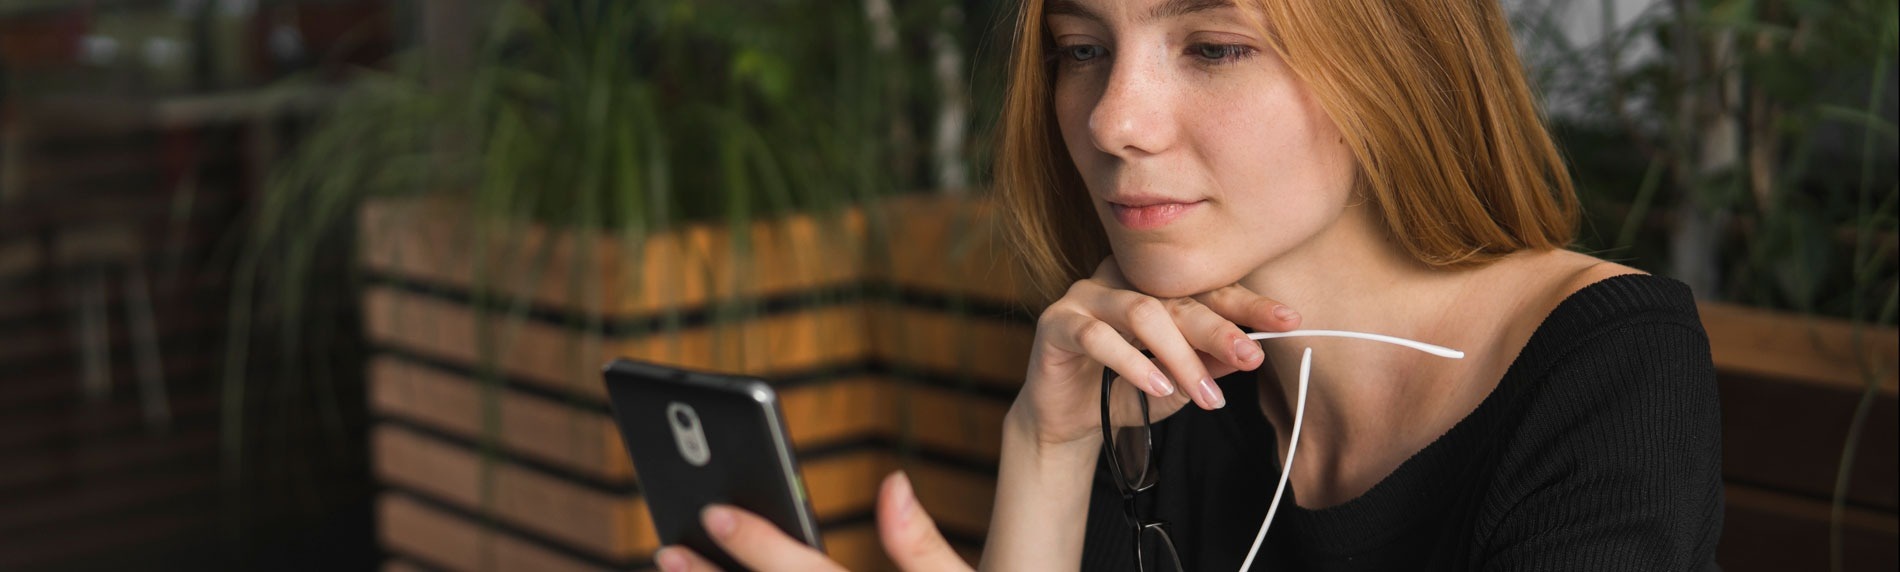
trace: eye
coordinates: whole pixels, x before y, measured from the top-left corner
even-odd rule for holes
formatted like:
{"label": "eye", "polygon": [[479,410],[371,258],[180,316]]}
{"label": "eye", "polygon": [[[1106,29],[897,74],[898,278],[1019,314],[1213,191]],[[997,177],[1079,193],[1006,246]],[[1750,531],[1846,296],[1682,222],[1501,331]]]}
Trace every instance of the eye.
{"label": "eye", "polygon": [[1254,53],[1254,49],[1246,46],[1235,44],[1195,44],[1188,49],[1191,55],[1198,57],[1208,64],[1213,65],[1222,65],[1230,63],[1246,58]]}
{"label": "eye", "polygon": [[1105,54],[1105,48],[1098,45],[1092,45],[1082,44],[1080,45],[1074,45],[1058,48],[1058,52],[1069,61],[1078,63],[1087,62]]}

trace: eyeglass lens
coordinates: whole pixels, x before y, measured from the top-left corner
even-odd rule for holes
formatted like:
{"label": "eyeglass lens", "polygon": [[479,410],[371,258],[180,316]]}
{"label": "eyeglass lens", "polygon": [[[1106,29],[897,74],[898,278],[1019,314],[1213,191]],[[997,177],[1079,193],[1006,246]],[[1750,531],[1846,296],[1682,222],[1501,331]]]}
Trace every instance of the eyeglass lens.
{"label": "eyeglass lens", "polygon": [[1152,485],[1156,477],[1151,457],[1152,449],[1151,420],[1144,419],[1151,409],[1146,402],[1147,395],[1124,380],[1110,380],[1109,405],[1111,430],[1107,431],[1114,453],[1115,468],[1126,486],[1133,490],[1140,490]]}
{"label": "eyeglass lens", "polygon": [[1178,554],[1170,536],[1162,523],[1150,523],[1141,527],[1138,563],[1143,572],[1184,572]]}

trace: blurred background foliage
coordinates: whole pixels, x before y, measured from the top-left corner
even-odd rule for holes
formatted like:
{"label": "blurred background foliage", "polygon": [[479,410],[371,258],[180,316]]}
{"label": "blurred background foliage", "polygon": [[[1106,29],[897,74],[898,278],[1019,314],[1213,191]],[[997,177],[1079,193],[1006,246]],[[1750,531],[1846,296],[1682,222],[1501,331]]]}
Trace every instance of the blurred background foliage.
{"label": "blurred background foliage", "polygon": [[1591,230],[1584,235],[1583,248],[1685,280],[1701,297],[1891,325],[1895,319],[1896,164],[1895,3],[1878,0],[1673,0],[1665,2],[1521,0],[1512,11],[1528,70],[1544,94],[1560,144],[1571,159]]}
{"label": "blurred background foliage", "polygon": [[[946,105],[969,106],[969,76],[961,66],[947,79],[932,74],[933,53],[971,45],[958,1],[860,2],[785,0],[730,2],[577,0],[549,2],[503,0],[472,3],[471,16],[485,23],[465,46],[454,39],[401,52],[388,70],[365,70],[272,183],[284,201],[357,201],[366,196],[429,193],[465,196],[485,209],[567,225],[654,230],[687,221],[834,208],[884,194],[932,187],[933,173],[980,161],[986,145],[962,136],[937,164],[930,164],[931,117]],[[937,129],[967,130],[977,119],[966,112],[959,123]]]}

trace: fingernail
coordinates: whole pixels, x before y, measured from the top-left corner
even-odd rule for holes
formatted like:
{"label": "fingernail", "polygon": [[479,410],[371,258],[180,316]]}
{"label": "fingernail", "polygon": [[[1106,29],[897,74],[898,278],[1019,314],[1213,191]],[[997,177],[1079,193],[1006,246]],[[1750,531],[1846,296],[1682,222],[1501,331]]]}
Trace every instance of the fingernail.
{"label": "fingernail", "polygon": [[1282,321],[1289,321],[1296,320],[1300,315],[1290,307],[1283,305],[1279,305],[1274,308],[1273,313],[1276,318]]}
{"label": "fingernail", "polygon": [[1203,378],[1199,383],[1202,389],[1204,400],[1211,405],[1215,409],[1225,408],[1226,402],[1224,396],[1214,384],[1211,379]]}
{"label": "fingernail", "polygon": [[1236,359],[1241,362],[1250,362],[1258,356],[1260,349],[1255,341],[1243,336],[1235,339],[1233,343],[1233,349]]}
{"label": "fingernail", "polygon": [[1175,390],[1165,375],[1158,371],[1155,371],[1150,373],[1150,386],[1154,391],[1163,396],[1171,395]]}
{"label": "fingernail", "polygon": [[892,485],[896,490],[896,517],[903,521],[908,521],[916,502],[911,483],[906,473],[899,471],[896,477],[896,482]]}
{"label": "fingernail", "polygon": [[682,572],[687,570],[688,564],[684,555],[680,553],[675,549],[670,547],[666,547],[661,549],[655,556],[655,562],[662,571],[669,572]]}
{"label": "fingernail", "polygon": [[736,527],[736,519],[729,508],[710,506],[703,512],[703,523],[708,532],[715,538],[723,539],[729,536]]}

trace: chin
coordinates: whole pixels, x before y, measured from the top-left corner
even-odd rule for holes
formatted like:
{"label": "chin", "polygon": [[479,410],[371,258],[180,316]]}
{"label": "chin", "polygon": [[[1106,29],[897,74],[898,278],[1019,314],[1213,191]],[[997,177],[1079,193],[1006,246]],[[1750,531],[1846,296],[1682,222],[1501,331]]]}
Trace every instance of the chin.
{"label": "chin", "polygon": [[1138,251],[1126,254],[1117,252],[1117,261],[1124,276],[1136,291],[1158,298],[1179,298],[1204,293],[1234,283],[1239,277],[1217,276],[1212,265],[1206,264],[1191,254],[1151,252]]}

